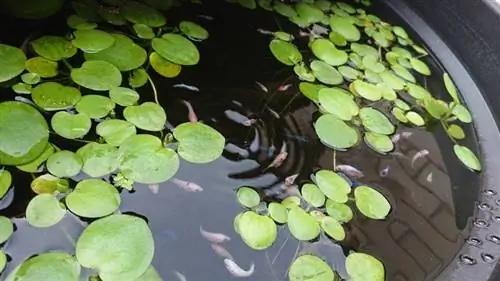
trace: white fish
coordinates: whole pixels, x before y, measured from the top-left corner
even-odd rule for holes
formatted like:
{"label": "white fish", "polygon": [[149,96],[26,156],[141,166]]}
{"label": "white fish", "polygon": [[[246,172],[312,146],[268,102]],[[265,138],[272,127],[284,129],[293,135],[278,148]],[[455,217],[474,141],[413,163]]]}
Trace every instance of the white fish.
{"label": "white fish", "polygon": [[28,99],[20,96],[16,96],[14,99],[17,101],[32,105],[33,106],[37,107],[35,103]]}
{"label": "white fish", "polygon": [[255,268],[255,263],[254,265],[253,261],[249,269],[250,270],[244,270],[231,259],[230,259],[225,258],[224,261],[225,266],[229,273],[235,277],[247,277],[251,276],[254,272]]}
{"label": "white fish", "polygon": [[276,167],[280,167],[287,158],[288,154],[286,151],[282,151],[284,152],[280,152],[276,157],[264,170],[265,171],[270,168]]}
{"label": "white fish", "polygon": [[291,175],[285,178],[285,184],[286,186],[290,186],[294,184],[295,181],[299,174],[294,174],[292,175]]}
{"label": "white fish", "polygon": [[402,132],[401,135],[403,138],[408,138],[412,136],[413,134],[413,132],[408,132],[408,131],[406,132]]}
{"label": "white fish", "polygon": [[411,167],[413,168],[416,161],[420,158],[427,156],[429,153],[429,151],[425,149],[421,150],[416,153],[415,154],[412,158],[411,163]]}
{"label": "white fish", "polygon": [[203,191],[203,188],[197,184],[195,183],[182,180],[174,178],[171,180],[173,183],[187,191],[194,192],[199,192]]}
{"label": "white fish", "polygon": [[389,173],[390,168],[391,167],[387,165],[386,167],[381,170],[380,171],[379,173],[380,177],[387,177]]}
{"label": "white fish", "polygon": [[289,89],[292,85],[290,82],[289,84],[287,84],[279,86],[277,90],[280,91],[285,91]]}
{"label": "white fish", "polygon": [[198,118],[190,102],[183,100],[182,101],[186,106],[188,109],[188,118],[191,123],[195,123],[198,122]]}
{"label": "white fish", "polygon": [[174,273],[179,280],[180,281],[187,281],[187,278],[181,273],[177,271],[174,271]]}
{"label": "white fish", "polygon": [[198,87],[190,85],[188,85],[183,83],[181,84],[176,84],[172,86],[175,88],[182,88],[192,91],[198,92],[200,91]]}
{"label": "white fish", "polygon": [[433,179],[433,174],[431,171],[427,176],[426,178],[427,182],[431,183]]}
{"label": "white fish", "polygon": [[200,234],[207,240],[213,243],[218,244],[222,243],[231,239],[230,237],[222,233],[218,233],[206,231],[203,229],[201,225],[200,226]]}
{"label": "white fish", "polygon": [[256,30],[258,31],[258,32],[262,34],[269,35],[274,35],[274,32],[266,30],[260,28]]}
{"label": "white fish", "polygon": [[148,185],[148,187],[153,194],[158,194],[159,192],[159,185],[157,184],[152,184]]}
{"label": "white fish", "polygon": [[359,178],[364,177],[364,173],[359,170],[356,168],[350,165],[344,165],[340,164],[342,165],[336,165],[335,169],[343,173],[352,178]]}
{"label": "white fish", "polygon": [[264,85],[261,83],[257,81],[254,82],[259,86],[260,89],[267,93],[268,92],[268,88]]}
{"label": "white fish", "polygon": [[232,255],[223,247],[217,244],[211,244],[211,247],[215,253],[221,257],[229,259],[233,259]]}
{"label": "white fish", "polygon": [[394,134],[391,138],[391,141],[395,144],[400,140],[401,136],[399,133]]}
{"label": "white fish", "polygon": [[267,106],[266,106],[271,114],[277,119],[280,119],[280,115],[275,111],[269,107]]}
{"label": "white fish", "polygon": [[252,125],[257,123],[258,120],[256,119],[249,119],[245,120],[242,124],[245,126],[252,126]]}
{"label": "white fish", "polygon": [[304,37],[310,36],[310,34],[311,33],[300,30],[299,32],[299,36]]}
{"label": "white fish", "polygon": [[211,16],[207,15],[203,15],[201,14],[202,15],[197,15],[197,17],[208,20],[212,20],[215,19]]}

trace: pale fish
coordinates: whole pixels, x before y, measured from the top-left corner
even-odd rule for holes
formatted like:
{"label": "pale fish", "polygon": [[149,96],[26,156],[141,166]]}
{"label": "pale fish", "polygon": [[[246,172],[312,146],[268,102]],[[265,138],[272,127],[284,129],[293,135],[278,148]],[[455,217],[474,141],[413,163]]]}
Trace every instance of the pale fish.
{"label": "pale fish", "polygon": [[248,119],[242,122],[244,123],[241,123],[245,126],[251,126],[257,123],[259,121],[256,119]]}
{"label": "pale fish", "polygon": [[311,32],[316,35],[328,34],[329,32],[330,31],[326,28],[320,25],[316,24],[314,24],[312,28]]}
{"label": "pale fish", "polygon": [[233,259],[232,255],[223,247],[217,244],[211,244],[211,247],[216,254],[221,257],[229,259]]}
{"label": "pale fish", "polygon": [[255,82],[259,88],[263,91],[267,93],[268,92],[268,88],[264,85],[258,81],[255,81]]}
{"label": "pale fish", "polygon": [[259,28],[258,27],[257,31],[262,34],[269,35],[274,35],[274,32],[266,30]]}
{"label": "pale fish", "polygon": [[288,84],[280,85],[277,90],[280,91],[285,91],[289,89],[292,85],[291,83]]}
{"label": "pale fish", "polygon": [[187,278],[181,273],[177,271],[174,271],[174,273],[179,280],[180,281],[187,281]]}
{"label": "pale fish", "polygon": [[401,137],[406,138],[408,138],[412,136],[413,134],[413,132],[402,132],[401,135]]}
{"label": "pale fish", "polygon": [[399,133],[394,134],[391,138],[391,141],[395,144],[400,140],[401,136]]}
{"label": "pale fish", "polygon": [[192,91],[198,92],[200,91],[198,87],[182,83],[180,84],[176,84],[172,86],[175,88],[181,88],[186,89]]}
{"label": "pale fish", "polygon": [[188,118],[191,123],[196,123],[198,120],[197,115],[196,115],[192,106],[190,102],[183,100],[182,101],[186,106],[188,109]]}
{"label": "pale fish", "polygon": [[224,258],[224,263],[226,268],[231,275],[235,277],[247,277],[251,276],[254,272],[255,268],[255,263],[254,265],[253,261],[249,269],[250,270],[244,270],[237,264],[231,259],[226,258],[225,260]]}
{"label": "pale fish", "polygon": [[340,164],[342,165],[336,165],[335,169],[338,171],[339,171],[352,178],[359,178],[364,177],[364,173],[359,170],[356,168],[350,165],[346,165]]}
{"label": "pale fish", "polygon": [[294,174],[292,175],[291,175],[285,178],[285,184],[286,186],[290,186],[294,184],[295,181],[299,174]]}
{"label": "pale fish", "polygon": [[217,233],[213,232],[205,231],[201,225],[200,226],[200,234],[207,240],[213,243],[218,244],[222,243],[231,239],[230,237],[222,233]]}
{"label": "pale fish", "polygon": [[431,171],[427,176],[426,178],[427,182],[431,183],[433,179],[433,174]]}
{"label": "pale fish", "polygon": [[386,167],[381,170],[380,171],[379,173],[380,177],[387,177],[389,173],[390,169],[390,167],[388,164]]}
{"label": "pale fish", "polygon": [[152,184],[148,185],[148,187],[153,194],[158,194],[159,192],[159,185],[157,184]]}
{"label": "pale fish", "polygon": [[203,188],[197,184],[195,183],[182,180],[174,178],[170,179],[173,183],[187,191],[194,192],[199,192],[203,191]]}
{"label": "pale fish", "polygon": [[197,15],[197,17],[208,20],[212,20],[215,19],[211,16],[207,15],[203,15],[201,14],[202,15]]}
{"label": "pale fish", "polygon": [[288,155],[289,154],[285,151],[281,152],[276,156],[276,158],[263,170],[266,170],[270,168],[276,168],[281,166],[286,159]]}
{"label": "pale fish", "polygon": [[411,162],[411,166],[414,167],[415,162],[419,159],[428,155],[429,153],[429,151],[425,149],[423,149],[421,150],[416,153],[415,154],[412,158]]}
{"label": "pale fish", "polygon": [[279,113],[278,113],[269,107],[267,105],[267,107],[269,111],[276,119],[280,119],[280,117]]}

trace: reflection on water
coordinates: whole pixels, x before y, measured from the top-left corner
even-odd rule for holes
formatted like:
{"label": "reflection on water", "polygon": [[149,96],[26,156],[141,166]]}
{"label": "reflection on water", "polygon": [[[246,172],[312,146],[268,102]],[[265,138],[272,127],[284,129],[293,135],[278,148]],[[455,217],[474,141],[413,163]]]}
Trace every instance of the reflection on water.
{"label": "reflection on water", "polygon": [[[457,215],[456,194],[473,187],[449,180],[448,170],[461,167],[445,166],[441,149],[448,141],[438,141],[434,135],[421,131],[413,131],[411,137],[401,139],[397,145],[398,156],[380,156],[363,146],[336,155],[337,163],[352,165],[366,173],[361,182],[378,187],[390,199],[393,209],[388,219],[381,221],[367,220],[357,215],[348,226],[348,237],[340,244],[336,244],[323,237],[313,243],[298,243],[282,226],[275,244],[265,251],[252,251],[239,238],[233,228],[233,217],[242,210],[236,200],[234,189],[243,185],[253,186],[270,194],[280,189],[286,176],[299,173],[298,182],[305,182],[315,168],[333,168],[333,154],[318,141],[312,125],[315,108],[299,92],[288,68],[277,63],[268,50],[269,39],[256,32],[257,28],[276,29],[276,24],[271,14],[245,10],[240,7],[221,3],[192,8],[174,15],[180,19],[190,18],[204,25],[210,32],[210,39],[199,45],[202,59],[198,66],[184,69],[180,77],[171,80],[157,79],[162,104],[166,109],[170,123],[175,126],[187,120],[187,112],[180,100],[190,100],[200,120],[220,131],[227,139],[226,150],[221,158],[209,164],[199,165],[182,161],[176,178],[197,183],[204,188],[204,192],[188,192],[169,182],[162,184],[157,195],[143,185],[138,185],[134,192],[122,191],[121,212],[132,212],[147,218],[155,237],[156,251],[153,264],[165,280],[177,280],[174,271],[184,274],[188,281],[233,280],[225,268],[223,261],[213,250],[210,243],[199,234],[200,225],[206,230],[228,234],[232,239],[223,245],[243,269],[247,269],[255,262],[255,273],[246,280],[286,280],[286,271],[295,254],[314,252],[326,259],[341,276],[345,279],[344,259],[350,248],[369,253],[383,260],[387,271],[387,279],[392,281],[415,280],[430,280],[448,264],[465,240],[466,222],[472,211],[468,206]],[[86,223],[69,214],[55,227],[47,229],[33,228],[24,221],[23,213],[28,201],[33,195],[29,186],[31,176],[17,172],[13,175],[16,191],[0,202],[0,214],[15,218],[17,231],[4,247],[12,260],[5,271],[11,270],[24,259],[37,253],[53,250],[73,251],[73,245]],[[265,169],[285,145],[289,157],[280,168]],[[410,166],[411,157],[423,148],[430,151],[429,156],[417,160],[414,167]],[[198,87],[200,92],[171,86],[180,82]],[[291,82],[295,85],[286,91],[274,93],[278,86]],[[212,21],[195,17],[202,12],[216,18]],[[269,93],[264,93],[254,81],[259,81],[269,89]],[[260,120],[248,127],[245,121],[254,118]],[[474,198],[459,196],[463,202],[471,202]],[[76,144],[58,143],[62,148]],[[282,21],[281,28],[290,30],[286,23]],[[145,91],[143,97],[149,97]]]}

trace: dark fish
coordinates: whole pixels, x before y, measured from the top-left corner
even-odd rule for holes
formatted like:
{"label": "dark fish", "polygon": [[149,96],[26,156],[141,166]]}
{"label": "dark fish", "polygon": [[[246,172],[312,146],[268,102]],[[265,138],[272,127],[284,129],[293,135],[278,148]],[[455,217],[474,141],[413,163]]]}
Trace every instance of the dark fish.
{"label": "dark fish", "polygon": [[387,165],[386,167],[381,170],[380,171],[379,173],[380,177],[387,177],[389,173],[390,169],[391,168]]}

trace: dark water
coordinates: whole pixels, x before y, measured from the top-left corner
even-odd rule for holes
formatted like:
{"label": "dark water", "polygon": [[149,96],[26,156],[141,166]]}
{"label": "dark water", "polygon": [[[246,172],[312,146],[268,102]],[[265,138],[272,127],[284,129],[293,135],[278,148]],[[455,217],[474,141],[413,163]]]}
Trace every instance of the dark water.
{"label": "dark water", "polygon": [[[450,262],[467,237],[469,218],[474,210],[475,195],[478,189],[476,178],[458,163],[452,153],[450,143],[442,131],[432,134],[421,130],[403,129],[414,132],[412,136],[399,142],[396,150],[411,158],[420,149],[429,149],[431,156],[419,160],[413,168],[405,157],[381,156],[362,145],[347,152],[337,153],[337,163],[354,165],[366,174],[363,182],[376,188],[388,197],[394,210],[385,221],[367,220],[358,215],[347,225],[348,235],[344,242],[336,244],[324,238],[314,243],[298,243],[282,226],[276,244],[265,251],[251,251],[233,230],[233,217],[243,209],[237,203],[234,190],[239,186],[248,185],[264,190],[278,190],[286,176],[299,173],[298,182],[307,181],[311,172],[319,168],[333,169],[333,154],[317,138],[312,124],[316,107],[297,90],[298,82],[290,67],[279,64],[267,48],[270,38],[257,32],[256,28],[297,32],[295,28],[279,16],[262,10],[250,11],[239,6],[218,2],[202,5],[188,5],[169,14],[168,22],[175,23],[187,19],[200,23],[210,32],[210,39],[198,44],[202,58],[198,66],[183,68],[181,75],[174,79],[154,78],[169,121],[173,126],[187,121],[187,110],[180,100],[185,99],[191,102],[200,120],[220,131],[227,139],[226,149],[222,157],[212,163],[201,165],[181,161],[180,169],[175,177],[200,184],[205,190],[200,193],[190,193],[169,182],[163,183],[158,194],[153,194],[146,186],[138,185],[133,193],[122,191],[121,211],[136,213],[147,218],[155,237],[156,251],[153,264],[165,280],[175,280],[174,270],[180,272],[190,281],[233,280],[224,267],[223,260],[213,252],[209,243],[200,236],[199,227],[212,231],[225,233],[232,238],[225,246],[242,268],[247,269],[253,261],[256,267],[255,273],[246,280],[286,280],[286,271],[296,252],[313,252],[325,258],[342,277],[347,278],[343,266],[347,250],[354,249],[369,253],[382,260],[386,267],[387,281],[417,280],[431,280]],[[15,191],[0,202],[0,214],[13,218],[17,230],[4,247],[11,259],[5,272],[9,272],[24,259],[37,253],[53,250],[74,251],[73,244],[86,224],[69,214],[57,225],[48,229],[33,228],[24,221],[24,210],[33,194],[29,186],[32,176],[10,169],[14,174]],[[63,19],[55,19],[39,22],[21,22],[5,18],[9,25],[3,24],[0,42],[19,46],[30,33],[36,38],[40,34],[65,32]],[[283,166],[264,171],[285,144],[289,155]],[[429,90],[435,94],[444,91],[439,75],[434,75],[425,82]],[[373,9],[383,18],[395,23],[401,20],[380,4]],[[179,82],[197,86],[202,91],[196,92],[171,87]],[[61,148],[75,149],[82,144],[52,139]],[[151,89],[147,86],[141,89],[141,101],[153,100]],[[242,121],[255,116],[261,120],[252,128],[242,125]],[[272,94],[278,85],[294,83],[288,91]],[[20,26],[20,32],[7,36],[7,26]],[[265,93],[258,88],[255,80],[267,86],[271,93]],[[429,58],[425,61],[438,73],[439,65]],[[12,97],[8,89],[2,89],[2,97],[8,99]],[[214,21],[198,18],[200,14],[213,16]],[[380,171],[389,167],[388,176],[381,177]],[[432,182],[427,181],[432,172]]]}

